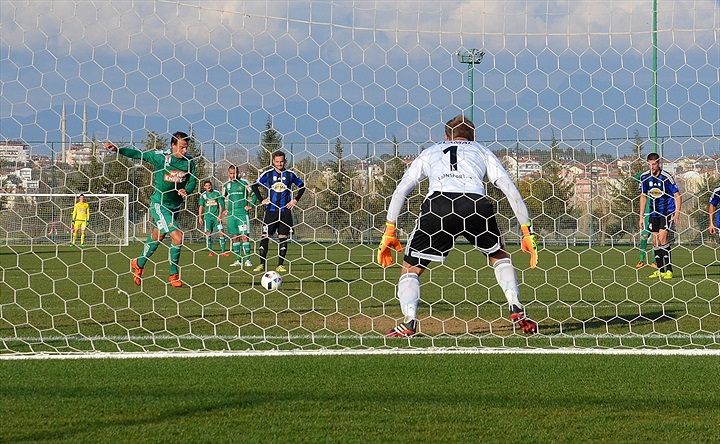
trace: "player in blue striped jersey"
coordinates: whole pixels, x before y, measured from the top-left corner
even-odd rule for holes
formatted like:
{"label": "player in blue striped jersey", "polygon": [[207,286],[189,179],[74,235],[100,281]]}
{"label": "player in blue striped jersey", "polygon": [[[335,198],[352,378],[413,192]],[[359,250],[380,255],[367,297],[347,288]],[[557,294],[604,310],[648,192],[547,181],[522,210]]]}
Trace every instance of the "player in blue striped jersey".
{"label": "player in blue striped jersey", "polygon": [[[305,192],[304,182],[293,171],[285,169],[286,157],[284,152],[278,150],[272,154],[273,168],[268,170],[261,174],[256,183],[252,185],[253,192],[265,207],[262,229],[262,237],[259,252],[261,264],[252,271],[258,272],[265,271],[266,261],[269,245],[269,238],[277,232],[278,236],[279,250],[278,266],[275,271],[282,272],[287,271],[283,264],[286,256],[289,237],[293,224],[292,210]],[[263,198],[259,187],[265,188],[267,192],[267,197]],[[292,186],[297,187],[297,194],[293,196]]]}
{"label": "player in blue striped jersey", "polygon": [[640,229],[644,228],[644,214],[646,203],[650,199],[649,229],[652,233],[654,252],[658,269],[649,277],[653,278],[670,279],[674,276],[670,251],[674,226],[679,223],[679,219],[681,208],[681,195],[672,175],[662,170],[662,161],[657,153],[650,153],[647,157],[649,170],[643,173],[640,178],[639,189],[641,193],[639,205],[640,209],[640,218],[639,223]]}

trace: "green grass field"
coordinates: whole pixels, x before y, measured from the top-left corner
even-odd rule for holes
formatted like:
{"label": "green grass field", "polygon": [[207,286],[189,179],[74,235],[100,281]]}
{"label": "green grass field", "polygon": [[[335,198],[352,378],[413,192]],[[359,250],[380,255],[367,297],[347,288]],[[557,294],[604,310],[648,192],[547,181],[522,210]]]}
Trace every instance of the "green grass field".
{"label": "green grass field", "polygon": [[[543,249],[538,270],[527,270],[527,255],[513,252],[529,314],[540,322],[540,334],[530,338],[515,333],[508,321],[505,301],[483,256],[462,246],[445,265],[434,265],[423,277],[420,335],[411,339],[385,339],[382,334],[401,316],[393,293],[400,267],[383,270],[372,262],[374,251],[370,246],[308,243],[290,246],[290,268],[280,292],[263,291],[257,275],[229,267],[229,258],[209,258],[199,245],[191,244],[182,257],[183,289],[169,288],[166,251],[160,250],[149,264],[142,288],[133,285],[128,262],[141,251],[138,243],[125,248],[0,247],[0,357],[85,352],[331,350],[338,354],[244,355],[186,358],[166,354],[140,359],[0,359],[0,442],[176,443],[181,442],[461,442],[720,442],[720,383],[717,353],[720,341],[720,273],[714,248],[675,249],[676,279],[667,282],[647,279],[652,269],[635,270],[637,251],[629,249],[591,248]],[[530,350],[567,348],[586,349],[650,350],[707,349],[712,355],[539,354]],[[481,346],[486,352],[505,347],[507,353],[461,353]]]}
{"label": "green grass field", "polygon": [[384,356],[366,355],[316,356],[256,356],[216,358],[162,359],[0,360],[0,408],[2,412],[0,442],[105,443],[132,443],[237,442],[247,443],[304,442],[370,443],[569,442],[624,442],[697,443],[720,442],[720,385],[717,356],[634,356],[580,355],[395,355]]}
{"label": "green grass field", "polygon": [[[81,351],[152,351],[431,347],[555,347],[720,348],[720,272],[715,249],[707,247],[674,248],[675,278],[669,282],[648,278],[652,268],[634,269],[638,251],[626,248],[551,248],[541,250],[539,269],[528,270],[528,256],[513,249],[513,260],[518,268],[523,299],[529,315],[540,323],[540,334],[530,338],[515,333],[509,321],[504,297],[484,256],[463,246],[452,253],[446,265],[435,265],[422,276],[421,335],[411,340],[385,339],[382,334],[402,316],[394,294],[400,266],[383,269],[373,263],[374,248],[364,245],[301,243],[291,245],[288,258],[291,263],[280,292],[268,292],[259,287],[259,275],[228,266],[232,258],[208,257],[201,244],[189,244],[181,257],[183,289],[169,287],[167,249],[162,246],[148,264],[142,288],[133,284],[128,261],[140,253],[141,245],[79,249],[68,246],[0,247],[2,278],[0,285],[0,353],[76,352]],[[268,260],[274,268],[275,257]]]}

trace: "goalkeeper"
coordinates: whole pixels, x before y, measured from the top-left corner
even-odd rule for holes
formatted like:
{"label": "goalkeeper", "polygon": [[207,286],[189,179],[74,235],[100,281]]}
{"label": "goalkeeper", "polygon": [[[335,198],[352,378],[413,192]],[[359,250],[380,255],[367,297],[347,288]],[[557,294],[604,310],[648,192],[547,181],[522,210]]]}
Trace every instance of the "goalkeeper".
{"label": "goalkeeper", "polygon": [[155,222],[155,226],[151,234],[145,242],[141,256],[131,261],[134,282],[140,286],[145,264],[157,249],[166,235],[170,235],[171,243],[169,252],[170,266],[169,282],[174,287],[182,287],[179,272],[179,263],[184,237],[183,233],[176,224],[176,215],[183,206],[188,195],[195,191],[197,182],[195,174],[195,164],[187,153],[189,136],[183,132],[177,132],[172,135],[171,142],[171,153],[167,154],[153,150],[143,152],[129,147],[118,148],[111,142],[105,143],[105,148],[111,151],[133,159],[140,159],[153,165],[154,169],[153,173],[154,191],[150,198],[150,212]]}
{"label": "goalkeeper", "polygon": [[77,235],[79,231],[81,235],[80,242],[80,246],[84,247],[87,226],[89,222],[90,212],[89,205],[85,200],[84,194],[80,194],[78,197],[78,201],[74,206],[72,214],[72,235],[71,244],[76,245]]}
{"label": "goalkeeper", "polygon": [[378,262],[385,268],[393,263],[392,250],[400,251],[402,247],[395,235],[395,223],[410,192],[425,179],[429,178],[429,191],[422,204],[420,215],[406,247],[402,269],[397,288],[397,294],[405,320],[385,334],[389,337],[410,337],[418,330],[417,311],[420,295],[420,276],[432,261],[444,261],[454,244],[455,238],[461,235],[489,258],[497,280],[509,304],[511,321],[524,333],[533,335],[537,330],[537,324],[525,316],[524,308],[520,302],[519,287],[515,269],[507,252],[496,221],[494,208],[487,199],[483,180],[485,176],[506,195],[522,229],[522,250],[530,254],[530,268],[537,265],[537,247],[527,208],[520,194],[497,157],[489,149],[474,141],[475,125],[463,116],[457,116],[445,124],[445,140],[426,149],[413,161],[396,188],[388,208],[386,227],[378,254]]}

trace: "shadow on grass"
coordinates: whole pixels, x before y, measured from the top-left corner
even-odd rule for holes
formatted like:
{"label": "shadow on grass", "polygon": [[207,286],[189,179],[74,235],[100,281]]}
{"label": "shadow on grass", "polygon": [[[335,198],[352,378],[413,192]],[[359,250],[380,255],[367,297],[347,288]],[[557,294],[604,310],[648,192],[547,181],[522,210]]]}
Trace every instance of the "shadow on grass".
{"label": "shadow on grass", "polygon": [[560,323],[553,320],[549,321],[545,320],[540,324],[542,328],[542,332],[546,334],[561,333],[567,333],[579,331],[597,334],[598,332],[605,333],[622,334],[646,330],[653,331],[658,330],[658,324],[675,323],[678,315],[686,314],[678,310],[659,310],[649,312],[618,315],[599,316],[595,316],[586,320],[571,320]]}

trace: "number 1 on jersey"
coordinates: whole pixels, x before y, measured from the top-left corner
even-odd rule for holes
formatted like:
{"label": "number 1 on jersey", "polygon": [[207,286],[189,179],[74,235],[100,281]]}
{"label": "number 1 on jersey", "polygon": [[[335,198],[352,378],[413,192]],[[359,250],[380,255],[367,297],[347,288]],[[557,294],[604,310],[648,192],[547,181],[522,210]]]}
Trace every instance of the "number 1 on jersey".
{"label": "number 1 on jersey", "polygon": [[448,147],[443,150],[443,154],[450,153],[450,161],[451,171],[457,171],[457,150],[458,146],[454,145]]}

